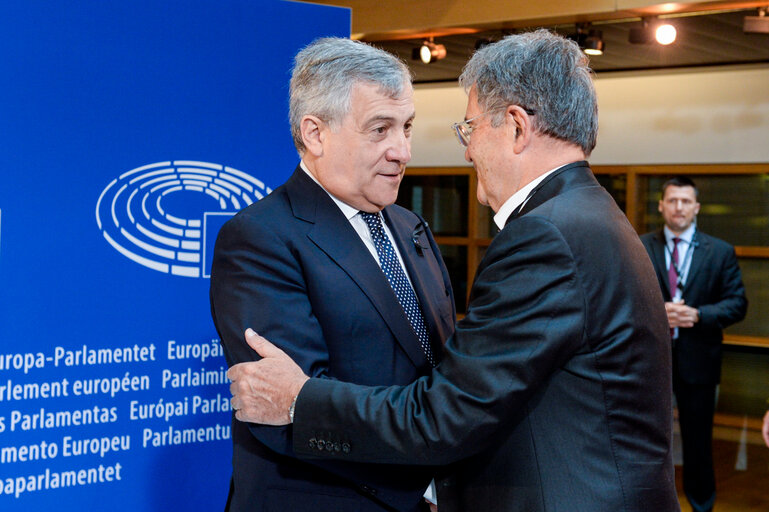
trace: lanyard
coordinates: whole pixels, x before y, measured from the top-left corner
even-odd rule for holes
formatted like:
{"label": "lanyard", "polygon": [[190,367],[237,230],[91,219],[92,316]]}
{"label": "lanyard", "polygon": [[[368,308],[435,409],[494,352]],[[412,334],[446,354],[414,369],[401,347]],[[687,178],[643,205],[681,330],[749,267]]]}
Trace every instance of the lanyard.
{"label": "lanyard", "polygon": [[[689,243],[683,259],[680,266],[675,263],[671,250],[666,239],[665,244],[665,248],[670,257],[670,263],[673,267],[676,275],[677,288],[682,291],[683,290],[682,275],[682,269],[686,268],[687,264],[693,256],[693,250],[696,245],[698,245],[696,241],[697,231],[695,230]],[[679,241],[683,241],[680,238]]]}

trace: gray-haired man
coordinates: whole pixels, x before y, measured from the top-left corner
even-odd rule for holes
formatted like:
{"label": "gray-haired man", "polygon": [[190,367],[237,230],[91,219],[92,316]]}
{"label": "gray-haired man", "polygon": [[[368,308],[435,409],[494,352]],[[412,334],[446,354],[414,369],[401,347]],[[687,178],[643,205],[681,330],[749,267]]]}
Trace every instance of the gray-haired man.
{"label": "gray-haired man", "polygon": [[[430,232],[420,217],[393,204],[410,154],[410,138],[414,112],[410,74],[403,63],[389,54],[358,42],[332,38],[318,40],[297,54],[291,82],[290,121],[301,163],[285,185],[239,213],[220,230],[215,251],[211,283],[211,310],[230,366],[258,358],[242,337],[247,326],[257,328],[290,354],[308,375],[372,385],[406,384],[425,374],[440,359],[442,344],[454,328],[453,298],[446,269]],[[414,511],[427,509],[421,497],[432,476],[432,469],[329,461],[306,462],[296,458],[290,428],[263,427],[233,420],[233,478],[228,503],[229,511]],[[333,442],[323,445],[329,453],[341,452],[347,447]]]}

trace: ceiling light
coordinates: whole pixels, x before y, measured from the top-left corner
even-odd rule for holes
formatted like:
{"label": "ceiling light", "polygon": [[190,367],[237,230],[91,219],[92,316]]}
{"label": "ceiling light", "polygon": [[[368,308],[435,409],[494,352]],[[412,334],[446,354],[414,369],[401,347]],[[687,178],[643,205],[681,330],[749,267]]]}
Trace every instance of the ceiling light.
{"label": "ceiling light", "polygon": [[429,40],[424,41],[420,47],[414,49],[412,53],[412,58],[415,60],[420,60],[426,64],[442,59],[446,57],[446,47],[442,44],[437,44],[433,42],[432,38]]}
{"label": "ceiling light", "polygon": [[585,53],[593,56],[598,55],[602,55],[604,50],[605,45],[602,36],[602,31],[593,29],[591,29],[589,23],[579,23],[576,27],[577,32],[568,37],[574,40]]}
{"label": "ceiling light", "polygon": [[583,46],[582,47],[585,54],[592,55],[602,55],[604,50],[604,42],[602,38],[602,31],[598,30],[590,30],[583,42]]}
{"label": "ceiling light", "polygon": [[662,45],[668,45],[674,42],[676,38],[677,32],[674,26],[668,23],[652,22],[647,18],[642,18],[640,27],[632,27],[629,32],[628,39],[629,43],[634,44],[651,44],[656,42]]}
{"label": "ceiling light", "polygon": [[673,43],[676,39],[677,32],[674,26],[669,24],[661,24],[656,28],[655,33],[655,38],[658,43],[662,45],[668,45]]}
{"label": "ceiling light", "polygon": [[743,32],[748,33],[769,34],[769,16],[766,15],[769,7],[758,8],[758,16],[745,16],[744,19]]}

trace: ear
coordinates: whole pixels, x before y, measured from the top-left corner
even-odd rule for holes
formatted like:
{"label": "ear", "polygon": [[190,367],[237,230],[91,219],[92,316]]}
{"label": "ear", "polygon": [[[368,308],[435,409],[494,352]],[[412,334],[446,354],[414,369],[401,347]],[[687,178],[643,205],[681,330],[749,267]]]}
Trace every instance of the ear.
{"label": "ear", "polygon": [[661,198],[658,203],[658,212],[662,213],[663,211],[663,201]]}
{"label": "ear", "polygon": [[695,215],[699,215],[698,214],[700,210],[700,206],[701,206],[699,202],[696,202],[695,204],[694,213]]}
{"label": "ear", "polygon": [[305,115],[300,122],[300,132],[306,151],[317,157],[323,156],[323,141],[325,137],[324,131],[329,126],[319,118],[311,115]]}
{"label": "ear", "polygon": [[533,135],[533,119],[526,113],[524,109],[517,105],[509,105],[505,113],[506,119],[506,123],[510,123],[510,129],[513,130],[514,138],[513,150],[517,153],[521,153],[529,144]]}

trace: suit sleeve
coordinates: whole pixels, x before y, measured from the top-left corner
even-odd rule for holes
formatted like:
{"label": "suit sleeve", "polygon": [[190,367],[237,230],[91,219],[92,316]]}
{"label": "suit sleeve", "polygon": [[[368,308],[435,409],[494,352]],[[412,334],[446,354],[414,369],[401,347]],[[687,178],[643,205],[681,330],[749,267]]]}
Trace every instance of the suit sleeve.
{"label": "suit sleeve", "polygon": [[[210,294],[212,313],[229,366],[243,362],[256,360],[259,356],[245,343],[244,332],[248,326],[265,336],[291,356],[308,375],[316,377],[324,376],[327,369],[328,355],[321,329],[310,304],[299,263],[292,254],[290,246],[275,233],[248,215],[238,215],[225,224],[218,235],[213,262]],[[293,456],[289,429],[251,425],[250,429],[255,437],[276,452]]]}
{"label": "suit sleeve", "polygon": [[712,296],[714,303],[697,305],[700,313],[700,327],[706,329],[721,330],[741,320],[745,317],[747,309],[747,300],[736,255],[733,247],[729,246],[722,251],[724,256],[720,259],[721,267],[715,271],[718,281],[715,292]]}
{"label": "suit sleeve", "polygon": [[[447,343],[443,362],[430,374],[405,387],[370,388],[334,381],[312,379],[304,385],[297,402],[293,434],[296,454],[306,457],[332,457],[358,461],[411,464],[446,464],[479,452],[493,443],[501,425],[509,425],[544,381],[584,346],[585,300],[573,256],[559,231],[546,220],[535,217],[522,217],[502,231],[489,248],[475,281],[467,316],[458,325],[455,334]],[[344,450],[331,452],[318,449],[320,440],[342,444]]]}

